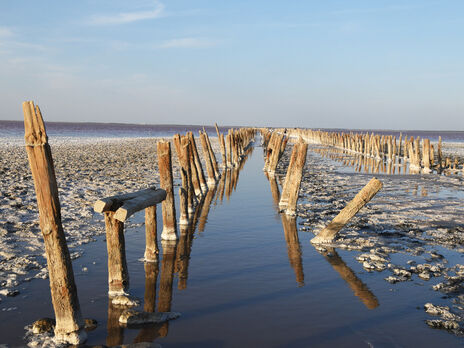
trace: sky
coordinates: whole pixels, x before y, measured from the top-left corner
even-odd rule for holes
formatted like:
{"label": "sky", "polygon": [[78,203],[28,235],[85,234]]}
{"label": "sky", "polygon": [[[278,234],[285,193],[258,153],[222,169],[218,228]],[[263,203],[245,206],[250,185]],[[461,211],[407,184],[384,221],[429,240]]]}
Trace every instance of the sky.
{"label": "sky", "polygon": [[270,126],[324,128],[453,130],[464,130],[464,1],[460,0],[290,0],[284,1],[222,0],[55,0],[0,0],[0,120],[23,120],[21,102],[31,100],[39,104],[45,121],[146,123],[151,124],[217,124],[243,126]]}

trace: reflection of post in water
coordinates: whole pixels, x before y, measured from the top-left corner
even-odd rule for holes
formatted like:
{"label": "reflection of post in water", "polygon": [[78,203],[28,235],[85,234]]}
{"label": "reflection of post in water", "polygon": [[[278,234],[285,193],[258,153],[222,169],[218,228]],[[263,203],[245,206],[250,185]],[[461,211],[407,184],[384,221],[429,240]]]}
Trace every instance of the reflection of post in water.
{"label": "reflection of post in water", "polygon": [[278,184],[275,176],[270,176],[266,171],[265,174],[270,183],[271,191],[275,208],[279,211],[280,194]]}
{"label": "reflection of post in water", "polygon": [[112,303],[111,298],[108,298],[108,314],[107,327],[107,331],[106,346],[118,346],[122,344],[124,339],[124,328],[119,325],[119,318],[122,313],[126,308],[114,306]]}
{"label": "reflection of post in water", "polygon": [[213,186],[215,187],[210,187],[209,191],[208,191],[201,208],[201,214],[199,220],[198,232],[203,232],[206,225],[211,203],[216,193],[217,187],[217,185]]}
{"label": "reflection of post in water", "polygon": [[219,198],[221,203],[223,200],[224,193],[226,178],[228,169],[224,169],[224,171],[220,179],[218,186],[217,194],[215,199],[216,203],[218,198]]}
{"label": "reflection of post in water", "polygon": [[299,287],[304,286],[304,277],[303,266],[302,262],[300,242],[299,241],[296,223],[296,217],[292,216],[289,216],[285,214],[281,214],[282,223],[284,231],[287,247],[289,262],[295,273],[296,279]]}
{"label": "reflection of post in water", "polygon": [[326,247],[327,251],[321,252],[324,257],[348,284],[353,291],[355,296],[359,297],[364,304],[368,309],[373,309],[379,306],[379,303],[376,297],[369,289],[356,275],[345,263],[332,247]]}
{"label": "reflection of post in water", "polygon": [[[144,306],[144,312],[155,312],[156,296],[156,287],[159,270],[159,266],[157,262],[147,262],[144,264],[145,274],[145,283]],[[142,328],[139,333],[134,340],[134,343],[151,342],[155,340],[159,335],[158,333],[159,325],[149,325]]]}
{"label": "reflection of post in water", "polygon": [[192,250],[193,237],[199,218],[201,211],[201,205],[197,205],[193,218],[190,224],[181,228],[181,234],[179,242],[176,250],[175,271],[178,275],[178,289],[183,290],[187,288],[188,270],[191,250]]}
{"label": "reflection of post in water", "polygon": [[[157,311],[160,312],[169,312],[171,308],[173,285],[173,279],[174,267],[176,252],[176,241],[162,241],[163,255],[162,260],[160,281],[159,292],[159,297]],[[167,336],[169,324],[167,322],[162,325],[159,331],[160,336],[163,337]]]}
{"label": "reflection of post in water", "polygon": [[231,174],[231,193],[233,188],[234,192],[235,191],[237,186],[239,174],[239,169],[237,168],[233,168]]}
{"label": "reflection of post in water", "polygon": [[157,279],[159,271],[159,267],[158,262],[147,262],[144,264],[145,274],[145,283],[144,306],[144,312],[155,312],[156,294],[156,287]]}
{"label": "reflection of post in water", "polygon": [[225,183],[225,194],[228,201],[230,200],[231,191],[232,191],[231,181],[232,169],[227,169],[225,175],[226,176]]}

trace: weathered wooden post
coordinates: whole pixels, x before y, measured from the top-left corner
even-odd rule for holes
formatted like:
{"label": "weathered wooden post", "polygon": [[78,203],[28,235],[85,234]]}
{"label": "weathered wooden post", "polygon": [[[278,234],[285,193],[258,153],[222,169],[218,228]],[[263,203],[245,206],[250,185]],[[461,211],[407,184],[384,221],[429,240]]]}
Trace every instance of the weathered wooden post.
{"label": "weathered wooden post", "polygon": [[430,173],[431,171],[430,166],[431,162],[430,155],[430,140],[428,139],[424,139],[423,142],[423,148],[422,155],[423,153],[422,159],[422,163],[424,167],[423,173]]}
{"label": "weathered wooden post", "polygon": [[318,235],[311,240],[312,243],[329,243],[334,240],[334,239],[338,233],[364,205],[368,203],[383,186],[381,182],[374,177],[370,181],[340,212]]}
{"label": "weathered wooden post", "polygon": [[200,140],[202,145],[204,157],[205,162],[208,175],[208,179],[207,182],[209,188],[214,187],[216,180],[215,174],[209,152],[206,138],[204,133],[200,133]]}
{"label": "weathered wooden post", "polygon": [[154,186],[147,189],[135,192],[108,197],[98,200],[94,206],[94,212],[104,213],[106,229],[106,237],[108,256],[108,274],[109,296],[124,295],[129,283],[129,277],[127,267],[125,251],[124,226],[124,222],[132,215],[138,211],[146,209],[145,220],[147,224],[146,229],[146,243],[145,257],[147,261],[156,261],[157,250],[156,237],[156,210],[151,208],[165,199],[166,195],[166,190],[157,190]]}
{"label": "weathered wooden post", "polygon": [[166,199],[162,202],[163,230],[161,236],[161,240],[177,240],[177,235],[176,216],[174,199],[173,186],[172,166],[171,159],[171,150],[169,142],[160,141],[157,143],[158,163],[158,167],[160,175],[160,187],[166,191]]}
{"label": "weathered wooden post", "polygon": [[226,150],[226,146],[224,136],[221,132],[219,138],[220,143],[222,159],[222,165],[225,169],[227,166],[227,161]]}
{"label": "weathered wooden post", "polygon": [[113,211],[105,211],[104,215],[106,230],[106,237],[108,257],[108,280],[109,288],[108,295],[113,296],[125,294],[125,291],[129,285],[129,277],[126,259],[125,249],[124,228],[124,223],[114,218],[115,212]]}
{"label": "weathered wooden post", "polygon": [[202,191],[202,195],[206,194],[206,193],[208,189],[204,175],[203,169],[198,152],[194,136],[192,132],[188,132],[187,134],[189,138],[190,142],[195,165],[196,166],[199,180]]}
{"label": "weathered wooden post", "polygon": [[[303,169],[305,165],[308,145],[305,143],[298,144],[297,155],[292,173],[287,173],[290,177],[287,185],[285,194],[288,199],[287,208],[286,206],[285,213],[288,215],[296,215],[297,202],[298,198],[299,190],[303,174]],[[283,191],[282,195],[283,197],[284,193]]]}
{"label": "weathered wooden post", "polygon": [[220,173],[216,158],[208,135],[205,130],[204,133],[206,140],[210,157],[213,167],[216,179],[217,180],[218,180],[221,174]]}
{"label": "weathered wooden post", "polygon": [[437,147],[437,159],[439,170],[443,169],[442,168],[443,155],[442,152],[442,139],[440,135]]}
{"label": "weathered wooden post", "polygon": [[188,196],[187,191],[183,188],[179,188],[179,192],[180,210],[180,215],[179,224],[182,225],[187,225],[189,224],[188,211],[188,205],[187,200],[188,202]]}
{"label": "weathered wooden post", "polygon": [[282,147],[281,147],[283,139],[284,139],[284,135],[283,134],[281,135],[277,135],[274,142],[271,154],[270,154],[268,166],[268,170],[271,175],[275,174],[275,172],[279,159],[281,155],[281,151]]}
{"label": "weathered wooden post", "polygon": [[192,176],[192,169],[190,163],[190,150],[189,141],[188,137],[184,136],[179,138],[177,142],[174,136],[174,143],[176,144],[177,156],[179,159],[180,170],[182,182],[182,186],[187,193],[187,208],[189,213],[193,213],[193,206],[196,199],[195,195],[195,191],[193,187]]}
{"label": "weathered wooden post", "polygon": [[144,260],[148,262],[158,262],[158,254],[159,252],[157,240],[157,224],[156,205],[149,207],[145,208],[145,219],[146,241],[146,246],[144,256]]}
{"label": "weathered wooden post", "polygon": [[193,145],[190,141],[189,137],[185,135],[182,139],[183,142],[185,137],[186,138],[188,143],[188,152],[190,164],[192,185],[194,189],[195,195],[197,197],[202,198],[204,194],[201,185],[200,180],[193,153]]}
{"label": "weathered wooden post", "polygon": [[61,211],[52,156],[44,123],[39,107],[31,101],[23,103],[26,148],[35,188],[39,213],[39,223],[43,235],[48,266],[51,294],[56,320],[55,337],[58,341],[62,341],[74,344],[79,344],[85,342],[87,336],[84,330],[84,322],[81,314],[71,261],[61,221]]}
{"label": "weathered wooden post", "polygon": [[283,186],[282,187],[282,193],[280,197],[279,206],[281,210],[283,210],[287,207],[288,203],[290,190],[289,189],[290,184],[294,170],[295,163],[298,155],[299,149],[299,143],[296,143],[293,148],[290,159],[288,167]]}

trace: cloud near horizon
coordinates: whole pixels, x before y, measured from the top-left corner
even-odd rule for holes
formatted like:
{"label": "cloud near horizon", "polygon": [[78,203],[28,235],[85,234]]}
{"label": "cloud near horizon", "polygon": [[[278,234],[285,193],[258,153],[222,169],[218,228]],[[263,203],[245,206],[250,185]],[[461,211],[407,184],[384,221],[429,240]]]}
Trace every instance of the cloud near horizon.
{"label": "cloud near horizon", "polygon": [[106,15],[92,16],[87,23],[91,25],[114,25],[130,23],[142,20],[154,19],[158,18],[163,17],[164,13],[165,6],[162,2],[158,1],[154,1],[154,9],[145,11],[131,12],[125,12],[112,15]]}

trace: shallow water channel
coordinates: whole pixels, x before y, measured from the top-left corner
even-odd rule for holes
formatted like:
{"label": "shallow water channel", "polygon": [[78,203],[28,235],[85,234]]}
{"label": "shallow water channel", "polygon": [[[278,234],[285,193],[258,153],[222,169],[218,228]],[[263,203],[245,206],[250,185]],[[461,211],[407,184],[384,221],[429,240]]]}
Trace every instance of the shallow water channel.
{"label": "shallow water channel", "polygon": [[[155,305],[158,310],[181,312],[181,317],[163,325],[128,328],[118,327],[117,320],[121,310],[108,305],[107,291],[106,246],[104,237],[98,237],[97,241],[83,246],[84,254],[73,262],[83,317],[97,319],[98,328],[88,333],[88,345],[115,345],[155,340],[164,347],[361,347],[459,346],[463,344],[463,339],[443,331],[430,329],[423,321],[428,318],[423,309],[423,304],[437,297],[426,285],[401,283],[392,285],[384,281],[382,273],[367,273],[355,259],[352,251],[330,249],[323,255],[310,244],[313,233],[298,231],[297,221],[285,218],[277,212],[269,183],[262,170],[264,164],[261,148],[257,147],[248,157],[236,180],[235,191],[232,183],[221,198],[220,184],[209,206],[205,205],[199,213],[196,228],[183,234],[176,248],[161,249],[159,264],[145,264],[139,260],[143,255],[145,243],[143,211],[134,216],[126,227],[126,251],[130,276],[130,294],[141,299],[141,307]],[[5,298],[0,305],[0,342],[11,346],[24,345],[24,326],[41,317],[53,317],[48,280],[35,279],[22,285],[18,297]],[[161,221],[161,210],[158,206],[158,221]],[[101,221],[102,217],[96,214],[93,219]]]}

